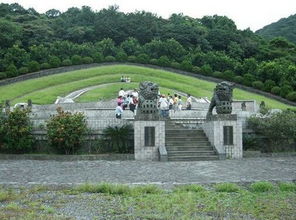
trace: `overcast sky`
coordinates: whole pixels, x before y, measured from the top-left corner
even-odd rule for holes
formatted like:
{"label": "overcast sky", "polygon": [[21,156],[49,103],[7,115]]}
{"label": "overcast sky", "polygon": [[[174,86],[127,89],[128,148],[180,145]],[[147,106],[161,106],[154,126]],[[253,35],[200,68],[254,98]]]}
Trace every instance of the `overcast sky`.
{"label": "overcast sky", "polygon": [[84,5],[90,6],[93,10],[98,11],[111,5],[115,4],[119,6],[119,11],[126,12],[142,11],[143,10],[154,13],[167,19],[172,13],[182,13],[191,17],[200,18],[206,15],[216,15],[227,16],[235,22],[238,28],[242,30],[248,28],[255,31],[269,24],[277,21],[281,18],[296,14],[296,0],[0,0],[1,3],[18,3],[27,9],[32,7],[39,12],[43,13],[52,8],[60,10],[62,13],[71,7],[80,7]]}

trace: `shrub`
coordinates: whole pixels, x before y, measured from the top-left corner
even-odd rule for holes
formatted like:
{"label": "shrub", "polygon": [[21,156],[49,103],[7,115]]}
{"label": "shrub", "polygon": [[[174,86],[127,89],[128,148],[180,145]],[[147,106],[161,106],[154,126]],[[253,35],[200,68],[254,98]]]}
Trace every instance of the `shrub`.
{"label": "shrub", "polygon": [[291,183],[285,182],[284,183],[280,183],[279,185],[279,189],[282,191],[285,191],[296,192],[296,185],[295,183]]}
{"label": "shrub", "polygon": [[115,57],[117,61],[126,61],[128,57],[126,53],[122,51],[121,51],[117,53]]}
{"label": "shrub", "polygon": [[158,187],[155,185],[145,185],[143,186],[139,186],[132,188],[131,193],[138,195],[149,194],[158,194],[163,193],[163,190]]}
{"label": "shrub", "polygon": [[296,101],[296,91],[295,91],[288,93],[289,94],[285,97],[289,100],[292,101]]}
{"label": "shrub", "polygon": [[108,62],[115,62],[116,61],[115,57],[111,56],[107,56],[106,58],[105,56],[105,61]]}
{"label": "shrub", "polygon": [[281,87],[280,96],[285,98],[289,93],[293,91],[293,88],[289,85],[284,85]]}
{"label": "shrub", "polygon": [[263,82],[259,81],[255,81],[252,83],[252,87],[256,88],[257,89],[262,90],[264,86]]}
{"label": "shrub", "polygon": [[278,86],[274,86],[273,88],[272,86],[271,93],[272,93],[276,95],[280,95],[281,88]]}
{"label": "shrub", "polygon": [[264,91],[270,92],[271,90],[276,84],[273,80],[266,80],[264,83],[264,89],[263,87]]}
{"label": "shrub", "polygon": [[221,184],[216,184],[215,187],[214,187],[217,192],[238,192],[240,189],[241,188],[237,185],[233,183],[219,183]]}
{"label": "shrub", "polygon": [[158,65],[158,60],[156,59],[151,59],[149,62],[149,63],[154,65]]}
{"label": "shrub", "polygon": [[72,64],[71,60],[70,59],[66,59],[62,61],[62,66],[71,66]]}
{"label": "shrub", "polygon": [[8,77],[14,77],[18,75],[18,72],[16,66],[14,64],[10,64],[6,69],[6,73]]}
{"label": "shrub", "polygon": [[233,81],[234,76],[235,76],[234,72],[230,70],[227,70],[223,72],[222,78],[230,81]]}
{"label": "shrub", "polygon": [[243,83],[243,77],[241,76],[235,76],[233,80],[234,80],[234,82],[241,84]]}
{"label": "shrub", "polygon": [[296,113],[292,111],[287,110],[283,112],[271,115],[271,116],[263,118],[255,117],[250,117],[248,120],[248,124],[250,128],[254,130],[256,134],[261,135],[265,137],[265,144],[262,148],[261,151],[269,152],[290,150],[288,148],[290,143],[294,143],[296,139]]}
{"label": "shrub", "polygon": [[161,66],[166,66],[164,67],[170,66],[170,61],[168,57],[166,56],[162,56],[157,60],[157,64]]}
{"label": "shrub", "polygon": [[214,71],[212,75],[214,76],[212,77],[218,78],[222,78],[223,74],[219,71],[215,71],[215,73]]}
{"label": "shrub", "polygon": [[255,79],[254,75],[247,73],[248,74],[244,74],[243,77],[243,84],[247,86],[251,86],[253,81],[255,80]]}
{"label": "shrub", "polygon": [[40,67],[42,68],[40,69],[49,69],[50,68],[50,64],[48,63],[42,63]]}
{"label": "shrub", "polygon": [[201,67],[201,71],[203,75],[212,75],[213,71],[211,66],[207,64],[206,64]]}
{"label": "shrub", "polygon": [[193,66],[191,61],[189,60],[183,60],[180,65],[182,67],[180,68],[186,71],[192,71]]}
{"label": "shrub", "polygon": [[193,72],[199,74],[201,74],[201,68],[197,66],[193,66],[192,71]]}
{"label": "shrub", "polygon": [[269,182],[266,182],[262,181],[264,182],[257,182],[250,185],[250,189],[254,192],[265,192],[272,191],[274,188],[273,184]]}
{"label": "shrub", "polygon": [[89,64],[93,63],[93,59],[90,57],[83,57],[82,59],[82,63],[85,64]]}
{"label": "shrub", "polygon": [[205,191],[205,188],[203,186],[196,184],[188,184],[190,185],[185,185],[179,186],[174,189],[174,191],[179,192],[200,192]]}
{"label": "shrub", "polygon": [[28,64],[29,73],[30,72],[35,72],[40,70],[40,64],[36,61],[30,61]]}
{"label": "shrub", "polygon": [[132,127],[129,125],[124,125],[120,127],[117,126],[113,127],[109,126],[105,129],[103,131],[103,144],[107,145],[110,152],[125,153],[131,153],[133,152],[133,148],[131,144],[129,144],[129,140],[130,134]]}
{"label": "shrub", "polygon": [[[14,153],[23,153],[28,152],[32,150],[33,138],[31,134],[32,128],[29,117],[29,110],[19,109],[21,108],[16,108],[15,110],[9,113],[7,117],[1,117],[0,132],[0,147],[3,152]],[[2,141],[2,146],[1,144]]]}
{"label": "shrub", "polygon": [[18,70],[20,74],[25,74],[29,72],[29,69],[26,67],[22,67]]}
{"label": "shrub", "polygon": [[78,55],[74,55],[71,57],[71,61],[73,65],[77,65],[82,64],[82,57]]}
{"label": "shrub", "polygon": [[87,131],[86,121],[84,115],[81,113],[75,113],[65,112],[59,107],[57,110],[58,114],[51,117],[49,121],[47,121],[47,134],[50,145],[58,151],[58,152],[66,154],[71,154],[76,153],[81,146],[83,138]]}
{"label": "shrub", "polygon": [[150,59],[148,55],[144,53],[139,54],[136,58],[137,62],[145,64],[149,62],[149,58]]}
{"label": "shrub", "polygon": [[5,79],[7,76],[6,72],[0,72],[0,80],[3,79]]}
{"label": "shrub", "polygon": [[130,194],[131,190],[129,186],[120,184],[101,183],[97,184],[84,184],[80,186],[79,186],[75,189],[80,192],[97,193],[104,193],[108,194],[117,195]]}
{"label": "shrub", "polygon": [[133,56],[128,56],[128,59],[127,57],[128,62],[136,62],[137,60],[136,56],[131,55]]}
{"label": "shrub", "polygon": [[258,143],[258,137],[254,134],[247,134],[243,133],[243,150],[256,150],[260,149],[260,143]]}
{"label": "shrub", "polygon": [[103,61],[103,55],[101,53],[97,52],[98,53],[95,53],[92,57],[94,61],[94,62],[99,63]]}
{"label": "shrub", "polygon": [[49,63],[52,68],[55,68],[60,66],[61,65],[61,61],[59,57],[55,56],[51,56],[49,59]]}

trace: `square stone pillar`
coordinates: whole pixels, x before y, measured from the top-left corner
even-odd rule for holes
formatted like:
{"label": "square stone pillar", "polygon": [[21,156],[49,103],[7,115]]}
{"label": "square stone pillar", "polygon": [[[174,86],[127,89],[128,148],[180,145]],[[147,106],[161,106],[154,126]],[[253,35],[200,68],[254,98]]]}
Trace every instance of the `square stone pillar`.
{"label": "square stone pillar", "polygon": [[231,114],[219,114],[213,115],[203,124],[203,129],[212,145],[214,146],[216,150],[219,155],[220,159],[239,159],[243,157],[242,142],[242,121],[238,120],[237,115]]}
{"label": "square stone pillar", "polygon": [[134,123],[134,148],[135,160],[151,160],[149,161],[159,160],[159,147],[161,146],[165,146],[165,121],[158,121],[160,120],[152,121],[143,121],[135,120]]}

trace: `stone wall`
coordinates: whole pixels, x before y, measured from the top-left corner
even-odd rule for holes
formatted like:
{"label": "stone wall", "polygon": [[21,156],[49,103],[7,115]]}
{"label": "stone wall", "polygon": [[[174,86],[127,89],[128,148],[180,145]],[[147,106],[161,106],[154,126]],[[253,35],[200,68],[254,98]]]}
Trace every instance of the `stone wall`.
{"label": "stone wall", "polygon": [[[213,115],[210,120],[208,120],[202,125],[203,129],[207,136],[212,146],[214,146],[221,159],[225,158],[234,159],[239,159],[243,157],[242,152],[243,154],[242,145],[242,124],[240,120],[238,120],[236,115]],[[224,126],[229,126],[233,128],[233,144],[225,144],[224,137]]]}

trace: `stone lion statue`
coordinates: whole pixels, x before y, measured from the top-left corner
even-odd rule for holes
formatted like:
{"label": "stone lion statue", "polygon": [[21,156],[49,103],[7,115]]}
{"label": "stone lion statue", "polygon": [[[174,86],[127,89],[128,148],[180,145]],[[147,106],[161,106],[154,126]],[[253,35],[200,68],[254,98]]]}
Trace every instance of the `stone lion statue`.
{"label": "stone lion statue", "polygon": [[141,82],[139,85],[139,99],[137,115],[138,113],[143,114],[158,114],[157,103],[158,98],[159,88],[157,84],[149,81],[144,81],[146,82]]}
{"label": "stone lion statue", "polygon": [[211,115],[214,108],[215,106],[217,114],[231,114],[232,110],[232,95],[234,84],[229,82],[224,81],[217,84],[215,90],[214,88],[214,93],[212,98],[211,101],[207,115],[207,118]]}

